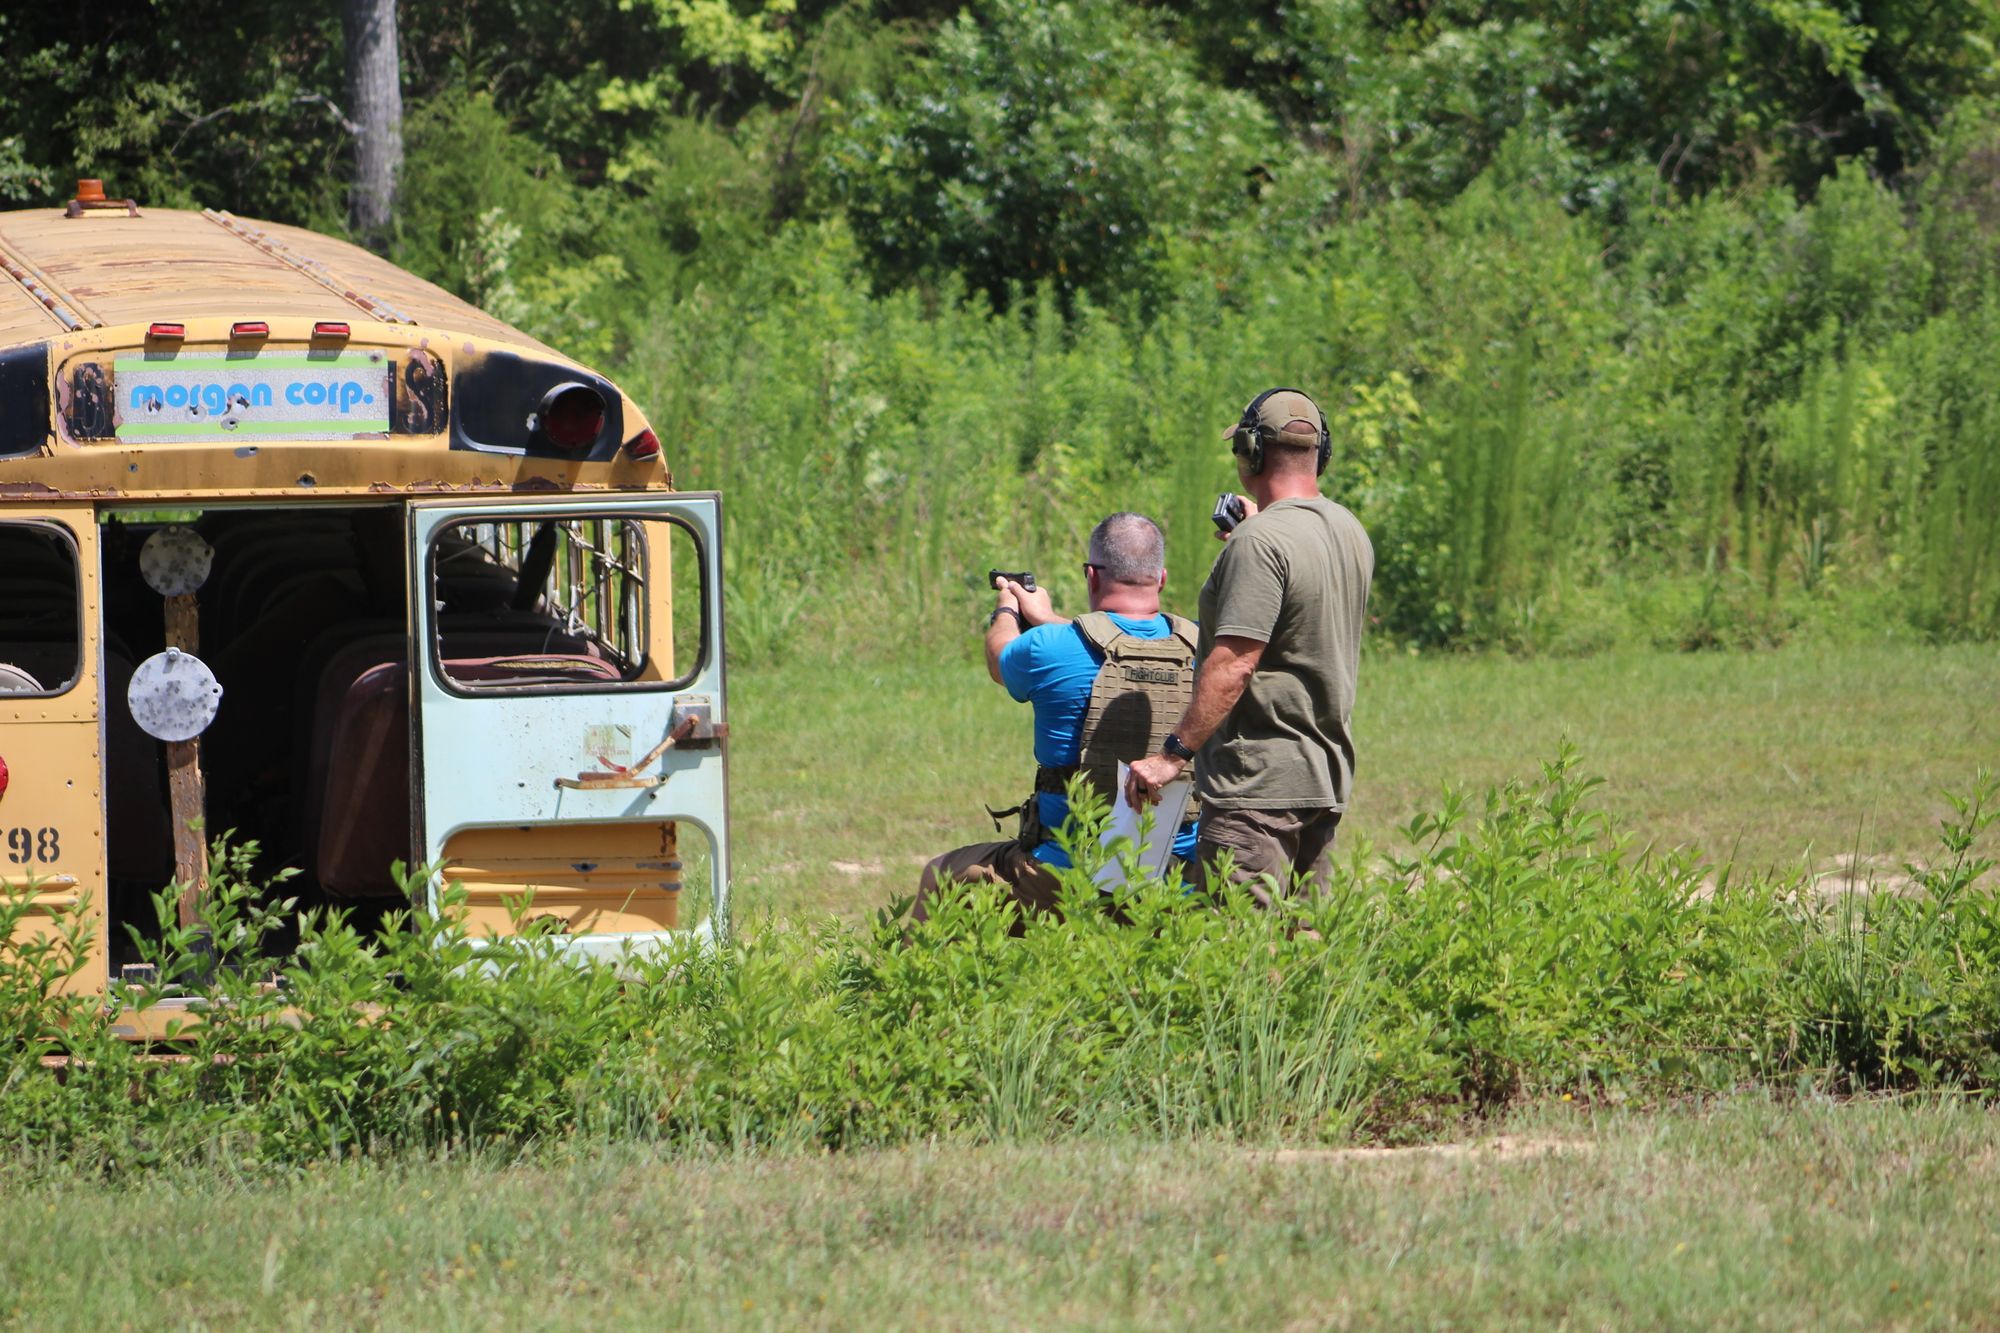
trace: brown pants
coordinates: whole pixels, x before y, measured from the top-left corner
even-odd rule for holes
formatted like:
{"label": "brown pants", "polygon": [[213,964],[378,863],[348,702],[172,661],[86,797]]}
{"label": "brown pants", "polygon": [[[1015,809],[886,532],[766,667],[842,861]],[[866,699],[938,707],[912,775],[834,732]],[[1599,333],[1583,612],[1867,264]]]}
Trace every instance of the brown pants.
{"label": "brown pants", "polygon": [[1303,881],[1297,888],[1308,897],[1318,893],[1331,869],[1331,856],[1342,813],[1332,809],[1282,810],[1219,810],[1205,806],[1202,813],[1197,861],[1198,888],[1206,891],[1217,857],[1225,851],[1232,855],[1234,868],[1230,882],[1244,889],[1266,910],[1295,892],[1295,877]]}
{"label": "brown pants", "polygon": [[980,884],[1000,884],[1006,886],[1021,912],[1013,933],[1022,934],[1024,920],[1030,913],[1053,911],[1060,895],[1060,883],[1054,871],[1031,855],[1030,850],[1017,839],[966,846],[938,856],[925,865],[920,881],[920,891],[912,910],[913,920],[927,921],[931,905],[946,880],[959,885]]}

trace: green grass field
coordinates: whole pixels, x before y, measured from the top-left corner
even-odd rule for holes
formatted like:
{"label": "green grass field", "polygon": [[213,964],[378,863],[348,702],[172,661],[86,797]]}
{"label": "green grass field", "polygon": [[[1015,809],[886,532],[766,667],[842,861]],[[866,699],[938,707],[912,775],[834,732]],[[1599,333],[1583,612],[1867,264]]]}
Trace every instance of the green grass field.
{"label": "green grass field", "polygon": [[2000,1180],[1993,1113],[1947,1102],[1780,1105],[1749,1097],[1710,1106],[1598,1113],[1558,1105],[1518,1116],[1459,1148],[1406,1151],[1289,1151],[1129,1143],[681,1160],[614,1152],[508,1168],[472,1162],[320,1169],[276,1185],[243,1186],[213,1174],[117,1185],[48,1177],[0,1186],[14,1225],[0,1255],[0,1321],[31,1328],[174,1327],[1025,1327],[1664,1326],[1992,1327],[2000,1318],[1991,1260],[2000,1243],[1990,1199]]}
{"label": "green grass field", "polygon": [[[370,1162],[175,1156],[168,1165],[100,1177],[30,1153],[0,1165],[0,1204],[16,1221],[0,1251],[0,1324],[15,1326],[608,1326],[1301,1327],[1403,1325],[1987,1327],[2000,1322],[1989,1253],[2000,1249],[1990,1198],[2000,1182],[2000,1127],[1983,1101],[1946,1094],[1836,1102],[1807,1074],[1713,1100],[1657,1104],[1589,1079],[1484,1120],[1469,1108],[1377,1134],[1392,1142],[1443,1136],[1410,1150],[1327,1148],[1295,1133],[1283,1144],[1074,1134],[1052,1141],[967,1136],[885,1151],[687,1150],[579,1133],[490,1160],[408,1153]],[[1447,780],[1477,786],[1533,771],[1568,735],[1608,782],[1598,799],[1634,835],[1756,865],[1924,855],[1955,791],[2000,753],[2000,674],[1993,649],[1882,647],[1707,656],[1612,656],[1574,661],[1372,658],[1363,669],[1362,780],[1349,836],[1382,843]],[[1028,719],[968,661],[886,667],[857,662],[738,674],[733,725],[735,849],[748,931],[770,916],[865,915],[908,888],[928,852],[991,835],[978,803],[1010,800],[1024,773]]]}
{"label": "green grass field", "polygon": [[[1716,863],[1828,867],[1857,851],[1888,866],[1931,850],[1946,788],[1964,790],[1976,768],[2000,762],[2000,654],[1991,646],[1944,647],[1801,647],[1759,654],[1622,654],[1551,660],[1374,655],[1364,662],[1356,719],[1359,774],[1345,837],[1393,845],[1399,828],[1448,782],[1473,788],[1534,772],[1567,735],[1582,748],[1585,769],[1608,779],[1598,799],[1631,833],[1664,846],[1693,845]],[[890,665],[815,662],[735,677],[733,810],[738,910],[815,911],[858,917],[913,889],[918,868],[936,851],[997,836],[981,807],[1014,805],[1031,775],[1029,715],[967,659]]]}

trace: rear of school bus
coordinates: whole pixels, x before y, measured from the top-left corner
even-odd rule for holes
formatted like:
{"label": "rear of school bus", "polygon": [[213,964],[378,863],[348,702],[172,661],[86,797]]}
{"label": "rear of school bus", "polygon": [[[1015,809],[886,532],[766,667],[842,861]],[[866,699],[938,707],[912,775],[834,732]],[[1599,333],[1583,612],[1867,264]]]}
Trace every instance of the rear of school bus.
{"label": "rear of school bus", "polygon": [[474,932],[502,935],[540,918],[581,954],[653,947],[679,930],[713,931],[726,915],[728,856],[718,497],[674,491],[655,435],[639,408],[607,379],[375,256],[313,233],[216,214],[148,209],[81,191],[69,208],[0,213],[0,866],[17,948],[81,925],[87,939],[71,989],[102,992],[137,956],[127,928],[155,929],[154,897],[173,883],[189,916],[205,883],[204,829],[256,845],[255,878],[290,870],[283,896],[376,918],[457,883]]}

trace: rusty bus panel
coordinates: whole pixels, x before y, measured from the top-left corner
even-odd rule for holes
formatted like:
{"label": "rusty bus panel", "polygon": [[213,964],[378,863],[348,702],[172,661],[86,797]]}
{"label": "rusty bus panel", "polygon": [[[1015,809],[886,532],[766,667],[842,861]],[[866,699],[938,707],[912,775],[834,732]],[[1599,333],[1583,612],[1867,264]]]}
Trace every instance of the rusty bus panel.
{"label": "rusty bus panel", "polygon": [[[530,922],[545,921],[566,935],[655,933],[674,929],[679,923],[683,872],[676,824],[670,822],[543,827],[466,829],[452,836],[444,846],[442,876],[447,883],[463,886],[465,920],[475,935],[510,934],[517,915]],[[588,847],[588,855],[576,855],[577,847]]]}

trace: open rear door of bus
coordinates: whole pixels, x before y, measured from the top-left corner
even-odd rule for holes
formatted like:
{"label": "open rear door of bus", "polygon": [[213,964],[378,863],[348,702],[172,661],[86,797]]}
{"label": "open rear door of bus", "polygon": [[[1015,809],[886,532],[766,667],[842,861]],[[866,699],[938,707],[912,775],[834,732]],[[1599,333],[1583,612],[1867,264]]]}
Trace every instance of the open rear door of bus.
{"label": "open rear door of bus", "polygon": [[433,904],[450,884],[464,887],[463,912],[476,936],[512,933],[518,921],[546,918],[579,952],[605,955],[650,950],[684,929],[712,936],[726,925],[729,864],[719,498],[711,494],[656,494],[523,501],[460,499],[411,503],[415,843],[430,866]]}
{"label": "open rear door of bus", "polygon": [[[13,925],[0,938],[18,962],[31,955],[66,973],[62,990],[101,993],[106,983],[104,795],[101,722],[107,675],[100,650],[97,525],[91,503],[8,508],[0,517],[0,886],[0,910]],[[119,656],[109,665],[121,691],[132,664]]]}

